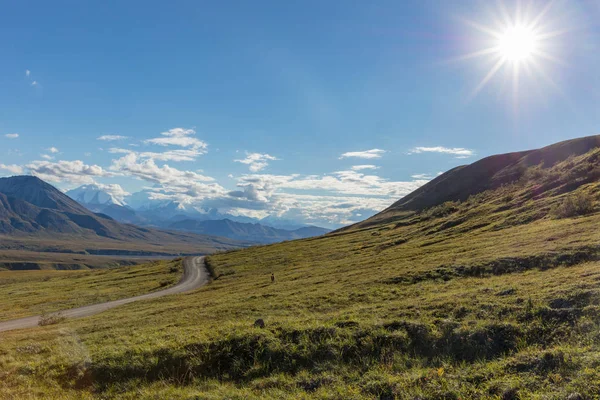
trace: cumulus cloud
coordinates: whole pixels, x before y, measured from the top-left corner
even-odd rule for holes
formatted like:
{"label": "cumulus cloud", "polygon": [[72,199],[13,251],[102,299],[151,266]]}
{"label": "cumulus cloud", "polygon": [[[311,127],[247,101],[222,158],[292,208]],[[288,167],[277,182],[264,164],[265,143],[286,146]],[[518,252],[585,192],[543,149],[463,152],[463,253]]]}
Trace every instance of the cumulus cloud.
{"label": "cumulus cloud", "polygon": [[381,149],[373,149],[364,151],[347,152],[342,154],[338,159],[351,158],[372,159],[381,158],[382,156],[386,151]]}
{"label": "cumulus cloud", "polygon": [[262,170],[269,165],[268,161],[274,161],[279,159],[275,157],[268,154],[256,153],[246,153],[246,158],[242,159],[237,159],[233,161],[249,165],[249,170],[252,172],[257,172]]}
{"label": "cumulus cloud", "polygon": [[140,156],[134,153],[129,153],[124,156],[116,160],[114,160],[110,168],[111,171],[128,174],[147,181],[155,183],[179,183],[182,185],[192,182],[212,182],[214,179],[192,171],[184,171],[171,167],[166,164],[162,166],[158,166],[152,158],[148,159],[141,159]]}
{"label": "cumulus cloud", "polygon": [[55,147],[51,147],[46,150],[49,151],[51,153],[55,154],[59,152],[59,150]]}
{"label": "cumulus cloud", "polygon": [[93,183],[95,177],[108,177],[115,176],[115,174],[105,170],[101,167],[97,165],[88,165],[79,160],[71,161],[61,161],[56,162],[46,161],[34,161],[26,165],[26,167],[32,175],[38,176],[42,180],[53,182],[67,182],[76,184]]}
{"label": "cumulus cloud", "polygon": [[215,182],[213,178],[191,171],[180,170],[166,165],[158,166],[152,158],[145,159],[141,158],[138,154],[131,152],[118,159],[113,160],[110,170],[115,174],[137,178],[154,184],[152,191],[152,198],[156,200],[166,200],[175,201],[181,204],[198,204],[206,199],[226,195],[227,191],[222,186]]}
{"label": "cumulus cloud", "polygon": [[416,147],[410,150],[407,154],[417,154],[429,152],[430,153],[438,153],[455,155],[457,159],[458,158],[467,158],[472,156],[476,153],[473,150],[464,148],[449,148],[441,146],[437,146],[433,147]]}
{"label": "cumulus cloud", "polygon": [[0,164],[0,170],[5,170],[11,172],[9,173],[17,174],[21,174],[23,173],[23,169],[21,166],[13,164],[11,165]]}
{"label": "cumulus cloud", "polygon": [[98,136],[97,140],[104,141],[118,141],[128,139],[128,137],[127,136],[117,135],[103,135],[99,137]]}
{"label": "cumulus cloud", "polygon": [[132,150],[120,148],[111,148],[107,151],[114,154],[135,154],[137,157],[142,158],[152,159],[162,161],[193,161],[200,155],[204,153],[200,152],[193,149],[188,149],[170,150],[163,152],[137,152]]}
{"label": "cumulus cloud", "polygon": [[19,138],[19,134],[17,133],[8,133],[10,134],[5,134],[4,136],[9,139],[14,139]]}
{"label": "cumulus cloud", "polygon": [[351,167],[351,170],[355,171],[368,170],[372,170],[379,169],[379,167],[374,165],[356,165]]}
{"label": "cumulus cloud", "polygon": [[54,158],[55,157],[46,154],[42,154],[39,156],[47,160],[53,160]]}
{"label": "cumulus cloud", "polygon": [[162,137],[145,140],[144,143],[149,144],[154,144],[162,146],[169,146],[190,147],[199,151],[199,155],[205,153],[207,146],[205,142],[190,136],[196,134],[195,130],[191,129],[178,128],[174,128],[160,134],[164,137]]}
{"label": "cumulus cloud", "polygon": [[205,142],[190,136],[196,133],[193,129],[175,128],[161,133],[162,137],[145,140],[143,144],[152,144],[165,147],[170,146],[182,147],[182,149],[169,150],[160,152],[137,152],[129,149],[117,148],[112,148],[108,151],[115,154],[134,154],[138,157],[163,161],[192,161],[196,160],[198,156],[206,154],[208,145]]}
{"label": "cumulus cloud", "polygon": [[238,190],[229,192],[227,198],[211,198],[210,205],[214,207],[238,207],[237,211],[244,213],[239,209],[263,210],[269,214],[302,221],[306,223],[326,223],[332,226],[354,222],[364,215],[370,215],[385,208],[395,201],[426,183],[426,179],[416,179],[408,181],[390,181],[378,176],[365,174],[354,170],[347,170],[324,175],[298,175],[247,174],[238,178]]}
{"label": "cumulus cloud", "polygon": [[[424,174],[414,174],[411,179],[399,181],[384,178],[376,174],[379,167],[372,164],[357,164],[342,170],[320,175],[287,174],[283,175],[262,173],[271,162],[280,159],[267,153],[247,153],[234,161],[248,166],[249,172],[240,176],[228,175],[229,179],[235,179],[236,187],[225,188],[195,165],[189,170],[172,167],[174,162],[195,160],[207,151],[207,144],[194,136],[196,132],[192,129],[173,128],[143,142],[144,145],[158,146],[147,149],[124,146],[107,149],[115,157],[107,168],[96,165],[88,165],[81,161],[50,161],[52,155],[59,154],[59,150],[52,147],[44,157],[48,160],[31,162],[23,167],[0,165],[0,168],[21,173],[25,170],[49,182],[66,182],[74,184],[95,183],[99,178],[120,177],[140,180],[148,183],[145,191],[150,199],[160,201],[172,201],[201,210],[216,209],[224,213],[257,217],[276,216],[304,223],[335,226],[354,222],[381,210],[427,182],[432,176]],[[385,152],[379,148],[364,151],[343,153],[340,158],[374,159],[382,157]],[[103,189],[119,200],[128,195],[120,185],[103,185]],[[111,142],[126,139],[118,135],[102,135],[98,140]]]}

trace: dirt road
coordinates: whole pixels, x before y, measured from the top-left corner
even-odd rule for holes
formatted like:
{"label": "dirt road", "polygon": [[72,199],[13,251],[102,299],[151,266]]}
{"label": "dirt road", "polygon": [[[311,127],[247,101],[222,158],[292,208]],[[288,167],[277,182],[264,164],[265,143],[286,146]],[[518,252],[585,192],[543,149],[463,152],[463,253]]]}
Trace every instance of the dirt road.
{"label": "dirt road", "polygon": [[[165,296],[167,295],[181,293],[196,289],[206,284],[209,280],[209,274],[204,263],[204,257],[188,257],[183,260],[184,272],[182,278],[178,284],[170,288],[160,291],[114,301],[65,310],[53,314],[60,314],[60,316],[68,318],[78,318],[93,315],[115,307],[133,302]],[[0,332],[5,331],[35,327],[39,325],[40,316],[33,316],[24,318],[0,322]]]}

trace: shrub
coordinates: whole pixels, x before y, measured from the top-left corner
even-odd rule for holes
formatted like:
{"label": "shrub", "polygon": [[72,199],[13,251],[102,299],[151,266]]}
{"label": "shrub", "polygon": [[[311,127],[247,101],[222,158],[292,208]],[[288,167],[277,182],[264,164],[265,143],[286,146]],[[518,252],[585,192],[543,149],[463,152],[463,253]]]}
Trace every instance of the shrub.
{"label": "shrub", "polygon": [[554,214],[556,218],[568,218],[582,215],[586,215],[594,211],[594,198],[589,194],[581,192],[581,193],[574,194],[567,196],[559,206],[554,209]]}
{"label": "shrub", "polygon": [[61,322],[65,320],[67,318],[60,313],[55,313],[53,314],[45,314],[41,315],[38,324],[40,326],[44,326],[53,325]]}
{"label": "shrub", "polygon": [[547,180],[551,177],[550,170],[544,168],[542,164],[540,164],[526,170],[522,178],[526,181],[532,181],[540,183]]}
{"label": "shrub", "polygon": [[458,202],[447,201],[439,205],[430,208],[425,211],[425,215],[430,218],[444,217],[454,213],[458,211],[458,207],[460,203]]}
{"label": "shrub", "polygon": [[215,279],[218,277],[214,266],[211,261],[211,258],[207,256],[204,260],[206,268],[208,271],[211,277],[211,278]]}

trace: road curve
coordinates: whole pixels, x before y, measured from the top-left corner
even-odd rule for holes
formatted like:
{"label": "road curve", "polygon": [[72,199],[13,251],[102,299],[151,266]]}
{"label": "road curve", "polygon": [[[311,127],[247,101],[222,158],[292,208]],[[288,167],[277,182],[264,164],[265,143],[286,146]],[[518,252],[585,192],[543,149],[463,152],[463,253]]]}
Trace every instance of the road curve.
{"label": "road curve", "polygon": [[[204,262],[204,257],[186,257],[183,262],[184,270],[183,276],[178,284],[170,288],[160,291],[150,293],[129,298],[60,311],[52,314],[60,314],[60,316],[68,318],[79,318],[93,315],[118,306],[142,300],[151,299],[173,294],[181,293],[193,290],[203,286],[209,281],[209,274]],[[40,316],[33,316],[24,318],[0,322],[0,332],[5,331],[35,327],[39,325]]]}

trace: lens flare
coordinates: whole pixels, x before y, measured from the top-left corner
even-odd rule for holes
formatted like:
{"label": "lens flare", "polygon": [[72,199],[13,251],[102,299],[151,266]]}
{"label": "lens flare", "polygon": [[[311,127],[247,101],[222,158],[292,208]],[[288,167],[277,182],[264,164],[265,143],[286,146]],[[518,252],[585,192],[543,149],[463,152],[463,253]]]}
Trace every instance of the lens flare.
{"label": "lens flare", "polygon": [[491,24],[484,24],[470,20],[463,20],[467,25],[479,32],[480,36],[475,40],[485,45],[481,49],[457,58],[461,60],[479,58],[486,60],[490,67],[471,93],[471,97],[475,97],[499,72],[505,71],[512,81],[513,93],[516,99],[519,89],[520,75],[526,73],[529,77],[536,75],[546,82],[550,87],[558,87],[546,71],[549,62],[564,64],[550,49],[554,48],[553,41],[559,36],[567,32],[563,30],[551,29],[547,17],[553,2],[549,2],[541,9],[535,10],[532,2],[524,11],[517,1],[517,6],[512,14],[507,9],[501,1],[498,3],[498,9],[491,13],[494,17]]}

